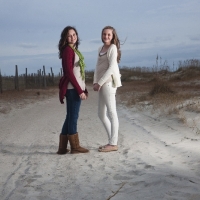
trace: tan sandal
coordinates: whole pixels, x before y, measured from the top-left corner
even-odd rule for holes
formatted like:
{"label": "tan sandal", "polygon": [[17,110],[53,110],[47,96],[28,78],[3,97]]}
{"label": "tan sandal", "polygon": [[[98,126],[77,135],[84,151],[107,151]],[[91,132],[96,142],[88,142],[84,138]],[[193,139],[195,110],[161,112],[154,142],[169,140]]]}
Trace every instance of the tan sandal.
{"label": "tan sandal", "polygon": [[117,151],[118,150],[118,146],[116,145],[107,145],[102,148],[97,151],[101,152],[106,152]]}
{"label": "tan sandal", "polygon": [[105,147],[110,145],[111,144],[107,144],[105,145],[99,146],[99,149],[105,148]]}

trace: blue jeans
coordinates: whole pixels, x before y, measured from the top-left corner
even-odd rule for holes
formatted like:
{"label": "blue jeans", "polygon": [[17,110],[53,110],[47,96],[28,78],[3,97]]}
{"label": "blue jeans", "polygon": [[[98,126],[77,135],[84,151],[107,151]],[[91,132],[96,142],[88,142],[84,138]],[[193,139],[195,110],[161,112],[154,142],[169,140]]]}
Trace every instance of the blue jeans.
{"label": "blue jeans", "polygon": [[63,125],[61,133],[63,135],[72,135],[77,133],[77,123],[79,115],[80,106],[81,104],[81,100],[76,90],[74,89],[68,89],[66,95],[66,107],[67,111],[66,118]]}

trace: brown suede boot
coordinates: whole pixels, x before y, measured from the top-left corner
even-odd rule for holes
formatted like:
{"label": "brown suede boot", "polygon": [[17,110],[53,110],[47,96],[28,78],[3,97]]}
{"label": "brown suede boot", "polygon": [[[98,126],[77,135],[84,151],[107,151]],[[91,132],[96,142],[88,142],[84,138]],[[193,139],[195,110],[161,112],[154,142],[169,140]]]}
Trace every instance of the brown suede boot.
{"label": "brown suede boot", "polygon": [[68,137],[69,136],[60,134],[59,148],[58,149],[57,154],[65,154],[70,151],[67,149]]}
{"label": "brown suede boot", "polygon": [[89,151],[89,150],[84,148],[80,146],[79,141],[78,133],[72,135],[68,135],[69,143],[70,141],[71,150],[71,154],[86,153],[90,152]]}

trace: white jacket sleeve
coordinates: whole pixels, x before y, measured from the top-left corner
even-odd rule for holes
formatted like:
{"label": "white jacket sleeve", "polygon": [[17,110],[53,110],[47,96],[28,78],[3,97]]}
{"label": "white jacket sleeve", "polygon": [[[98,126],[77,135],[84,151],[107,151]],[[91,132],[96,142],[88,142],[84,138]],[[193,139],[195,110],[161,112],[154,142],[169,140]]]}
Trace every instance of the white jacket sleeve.
{"label": "white jacket sleeve", "polygon": [[96,70],[95,68],[94,73],[93,80],[93,84],[97,83]]}
{"label": "white jacket sleeve", "polygon": [[[97,83],[97,77],[96,73],[96,69],[95,67],[93,79],[93,84]],[[99,47],[98,51],[98,55],[100,51],[102,47]],[[98,58],[97,61],[98,63]],[[96,65],[97,67],[97,64]]]}

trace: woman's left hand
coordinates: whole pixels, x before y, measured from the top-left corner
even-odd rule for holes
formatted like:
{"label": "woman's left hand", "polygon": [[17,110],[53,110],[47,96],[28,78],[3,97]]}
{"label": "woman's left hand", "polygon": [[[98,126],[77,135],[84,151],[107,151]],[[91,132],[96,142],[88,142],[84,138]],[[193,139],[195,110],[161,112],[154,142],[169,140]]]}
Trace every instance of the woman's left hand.
{"label": "woman's left hand", "polygon": [[85,92],[86,97],[88,98],[89,94]]}
{"label": "woman's left hand", "polygon": [[83,93],[79,95],[81,99],[82,100],[86,100],[87,98],[86,94],[83,92]]}

